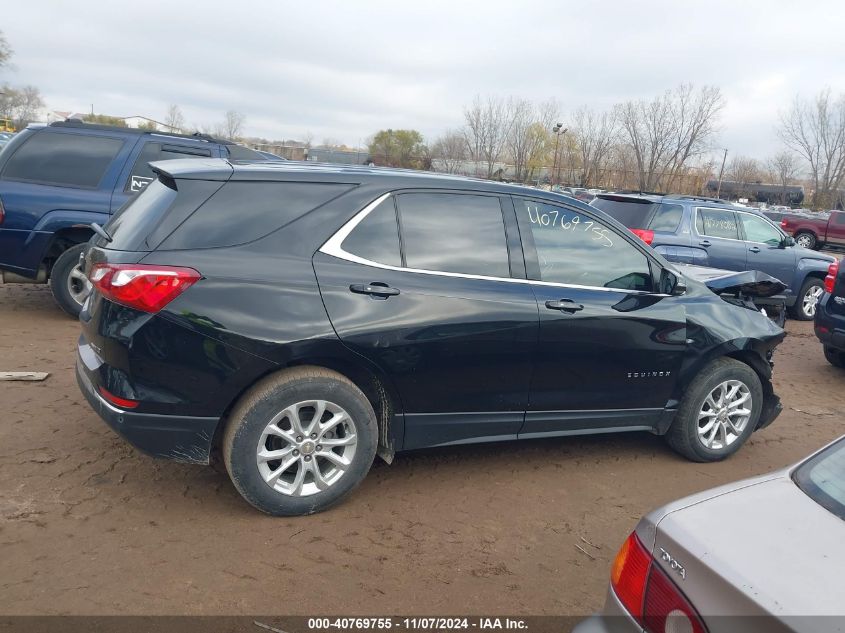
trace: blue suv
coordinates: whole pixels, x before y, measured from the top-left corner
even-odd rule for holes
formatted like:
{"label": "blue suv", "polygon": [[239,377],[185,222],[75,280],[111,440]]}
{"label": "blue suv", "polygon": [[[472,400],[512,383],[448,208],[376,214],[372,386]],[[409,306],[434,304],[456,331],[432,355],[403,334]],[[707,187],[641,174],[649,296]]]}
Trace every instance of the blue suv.
{"label": "blue suv", "polygon": [[148,162],[175,158],[225,158],[231,160],[265,160],[260,154],[243,146],[202,135],[177,135],[147,130],[88,124],[74,120],[44,125],[31,125],[13,137],[0,153],[0,277],[6,283],[50,283],[55,300],[68,314],[77,315],[88,292],[88,282],[79,268],[79,257],[84,245],[92,235],[91,222],[103,225],[116,210],[155,179]]}
{"label": "blue suv", "polygon": [[785,296],[790,315],[797,320],[812,320],[824,291],[824,279],[829,266],[835,258],[796,245],[794,240],[755,209],[735,206],[714,198],[637,193],[611,193],[598,195],[591,203],[626,226],[670,261],[735,271],[758,270],[773,276],[787,285]]}

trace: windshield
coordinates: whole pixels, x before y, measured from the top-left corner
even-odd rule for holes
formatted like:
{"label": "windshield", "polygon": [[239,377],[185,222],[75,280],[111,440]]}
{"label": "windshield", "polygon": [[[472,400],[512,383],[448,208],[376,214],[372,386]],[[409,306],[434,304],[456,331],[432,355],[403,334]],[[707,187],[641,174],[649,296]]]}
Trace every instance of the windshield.
{"label": "windshield", "polygon": [[845,519],[845,437],[799,466],[793,474],[793,479],[799,487],[803,491],[815,501],[840,518]]}

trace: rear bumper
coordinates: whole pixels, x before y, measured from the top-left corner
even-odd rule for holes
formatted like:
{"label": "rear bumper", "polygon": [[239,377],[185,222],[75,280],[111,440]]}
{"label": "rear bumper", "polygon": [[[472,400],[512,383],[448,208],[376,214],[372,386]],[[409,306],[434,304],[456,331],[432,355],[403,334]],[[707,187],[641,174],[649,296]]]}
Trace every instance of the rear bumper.
{"label": "rear bumper", "polygon": [[165,458],[184,463],[201,464],[209,464],[213,437],[220,418],[208,417],[189,417],[127,412],[113,406],[101,397],[96,391],[84,368],[81,360],[77,357],[76,374],[78,386],[91,406],[110,427],[135,447],[151,456]]}
{"label": "rear bumper", "polygon": [[573,629],[572,633],[641,633],[643,630],[621,603],[612,589],[609,589],[604,608],[601,613],[596,614],[582,621]]}
{"label": "rear bumper", "polygon": [[[818,306],[814,326],[814,330],[817,337],[824,346],[840,351],[845,351],[845,316],[838,314],[832,312],[833,307],[828,307],[829,302],[837,300],[829,294],[825,294]],[[836,310],[841,312],[841,307],[836,306]]]}

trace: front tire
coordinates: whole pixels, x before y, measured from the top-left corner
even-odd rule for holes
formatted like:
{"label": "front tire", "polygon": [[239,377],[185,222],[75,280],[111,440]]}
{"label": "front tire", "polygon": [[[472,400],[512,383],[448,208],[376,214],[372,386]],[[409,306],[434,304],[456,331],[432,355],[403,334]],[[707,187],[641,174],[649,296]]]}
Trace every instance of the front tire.
{"label": "front tire", "polygon": [[330,370],[314,367],[303,367],[285,370],[263,380],[246,393],[230,415],[223,437],[223,459],[232,482],[244,499],[261,511],[276,516],[295,516],[319,512],[338,502],[361,482],[371,467],[377,449],[378,427],[373,408],[361,390],[343,376]]}
{"label": "front tire", "polygon": [[91,287],[89,282],[82,271],[80,263],[80,255],[85,248],[86,244],[79,244],[68,249],[61,254],[52,267],[50,282],[50,289],[57,304],[68,314],[77,318],[84,302],[90,292]]}
{"label": "front tire", "polygon": [[817,238],[812,233],[806,232],[800,232],[795,237],[796,244],[799,246],[810,249],[815,249],[817,244]]}
{"label": "front tire", "polygon": [[806,279],[799,292],[796,302],[790,309],[791,316],[797,320],[804,321],[813,320],[815,316],[818,305],[824,293],[824,285],[822,280],[814,277]]}
{"label": "front tire", "polygon": [[707,365],[692,381],[681,402],[674,420],[666,436],[667,441],[674,450],[691,461],[700,462],[710,462],[722,460],[735,453],[747,440],[757,425],[763,404],[763,391],[759,376],[747,365],[731,358],[720,358]]}

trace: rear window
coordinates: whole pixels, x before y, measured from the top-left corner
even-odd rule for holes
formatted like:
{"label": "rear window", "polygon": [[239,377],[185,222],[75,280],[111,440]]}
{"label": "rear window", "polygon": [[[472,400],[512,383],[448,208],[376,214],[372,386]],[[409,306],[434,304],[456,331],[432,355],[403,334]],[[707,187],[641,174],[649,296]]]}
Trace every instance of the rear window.
{"label": "rear window", "polygon": [[104,228],[113,238],[111,242],[106,243],[100,242],[102,246],[118,250],[143,250],[138,247],[154,225],[160,222],[177,197],[176,189],[166,185],[160,181],[156,180],[149,184],[141,194],[130,200],[116,212]]}
{"label": "rear window", "polygon": [[75,187],[96,188],[99,184],[109,166],[123,146],[123,140],[93,135],[82,135],[44,131],[33,135],[10,157],[3,170],[2,177],[11,180],[20,180]]}
{"label": "rear window", "polygon": [[652,210],[658,205],[651,200],[628,198],[629,199],[599,197],[591,202],[591,206],[600,209],[628,228],[632,228],[645,229]]}
{"label": "rear window", "polygon": [[792,476],[799,488],[815,501],[840,518],[845,519],[845,440],[841,440],[810,459],[799,467]]}
{"label": "rear window", "polygon": [[247,243],[263,237],[349,190],[352,185],[331,183],[271,182],[240,181],[227,183],[206,202],[190,215],[161,245],[160,249],[171,250],[223,247]]}

